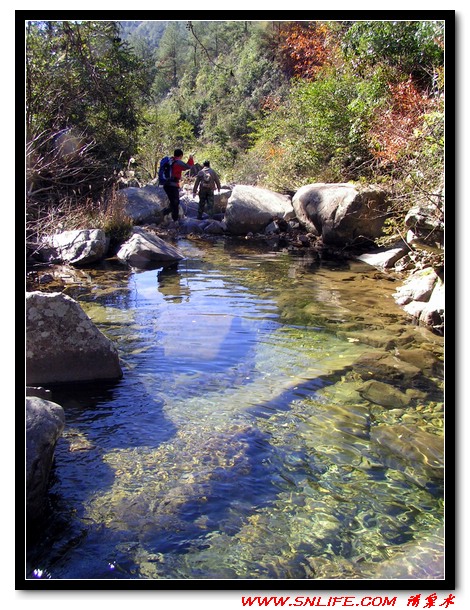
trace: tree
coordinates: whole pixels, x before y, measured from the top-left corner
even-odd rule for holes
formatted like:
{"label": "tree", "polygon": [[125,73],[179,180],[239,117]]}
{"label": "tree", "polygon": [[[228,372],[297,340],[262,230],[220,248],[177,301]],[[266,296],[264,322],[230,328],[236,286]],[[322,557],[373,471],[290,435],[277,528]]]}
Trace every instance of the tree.
{"label": "tree", "polygon": [[[140,106],[145,98],[147,78],[145,68],[131,52],[127,44],[121,41],[117,22],[97,21],[72,22],[66,21],[28,22],[26,33],[26,105],[27,175],[30,198],[38,197],[52,201],[71,196],[76,198],[99,195],[104,185],[113,183],[113,172],[134,153]],[[80,158],[83,162],[81,175],[79,170]],[[67,155],[63,152],[67,142]],[[73,171],[67,172],[72,163]]]}
{"label": "tree", "polygon": [[157,53],[157,74],[154,85],[154,92],[162,98],[171,88],[177,87],[180,79],[186,68],[188,59],[188,49],[187,34],[183,21],[171,21],[165,30],[160,41]]}
{"label": "tree", "polygon": [[394,70],[388,73],[390,79],[395,72],[396,77],[406,80],[410,77],[421,90],[432,91],[435,85],[438,73],[444,62],[444,21],[360,21],[351,25],[343,39],[343,48],[346,58],[351,61],[360,75],[372,67],[382,66]]}
{"label": "tree", "polygon": [[374,159],[375,179],[383,183],[389,192],[390,215],[386,223],[388,233],[396,237],[404,232],[404,219],[409,209],[418,204],[424,204],[433,210],[437,221],[443,222],[444,146],[444,21],[374,21],[349,23],[343,32],[342,42],[345,58],[358,78],[364,81],[375,79],[383,84],[374,109],[370,116],[366,136],[369,150]]}
{"label": "tree", "polygon": [[282,23],[278,33],[279,41],[280,60],[283,68],[289,76],[296,76],[307,80],[311,80],[315,79],[321,68],[328,60],[329,55],[326,44],[328,31],[328,25],[322,22],[304,22],[295,21]]}
{"label": "tree", "polygon": [[156,107],[151,107],[144,113],[142,125],[139,130],[139,144],[137,152],[137,158],[142,179],[147,180],[156,178],[158,171],[158,163],[163,156],[173,153],[174,148],[186,150],[194,145],[194,139],[192,127],[187,121],[181,119],[180,113],[173,106],[173,102],[169,100]]}

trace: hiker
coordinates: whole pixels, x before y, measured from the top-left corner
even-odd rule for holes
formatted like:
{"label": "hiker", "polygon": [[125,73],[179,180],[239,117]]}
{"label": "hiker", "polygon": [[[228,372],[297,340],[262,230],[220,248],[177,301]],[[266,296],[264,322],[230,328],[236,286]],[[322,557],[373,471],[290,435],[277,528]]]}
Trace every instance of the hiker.
{"label": "hiker", "polygon": [[164,183],[163,187],[169,199],[169,206],[163,210],[163,215],[171,213],[173,221],[177,221],[179,216],[179,207],[180,201],[179,197],[181,176],[183,171],[189,169],[194,166],[194,161],[192,153],[189,156],[187,164],[182,160],[183,156],[183,151],[180,149],[174,149],[174,156],[170,158],[171,164],[171,177],[169,181]]}
{"label": "hiker", "polygon": [[202,214],[207,203],[208,215],[212,218],[214,206],[214,193],[215,187],[220,193],[221,187],[219,176],[210,166],[210,161],[204,161],[202,170],[198,172],[193,189],[193,196],[195,196],[199,186],[199,202],[197,219],[202,219]]}

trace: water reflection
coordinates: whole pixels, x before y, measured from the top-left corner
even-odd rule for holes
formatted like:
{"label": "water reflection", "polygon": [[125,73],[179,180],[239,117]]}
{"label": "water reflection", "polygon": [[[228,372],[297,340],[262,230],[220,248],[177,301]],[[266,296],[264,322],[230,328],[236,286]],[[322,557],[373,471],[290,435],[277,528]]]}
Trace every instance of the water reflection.
{"label": "water reflection", "polygon": [[406,408],[385,408],[364,399],[359,363],[380,350],[388,359],[409,345],[438,357],[440,341],[411,328],[386,294],[394,291],[389,282],[353,265],[324,265],[266,251],[255,253],[243,244],[212,246],[192,257],[192,246],[187,243],[187,259],[174,266],[116,276],[112,269],[93,272],[93,290],[75,286],[76,296],[93,321],[118,344],[125,373],[119,382],[108,388],[53,388],[53,399],[65,406],[67,427],[57,449],[52,495],[57,518],[50,520],[44,539],[54,540],[52,549],[40,541],[30,552],[32,567],[44,569],[55,578],[230,578],[374,578],[375,574],[392,574],[404,549],[409,577],[420,578],[426,556],[434,552],[433,578],[442,566],[441,536],[436,535],[443,522],[442,481],[423,465],[428,456],[401,450],[401,457],[392,459],[375,435],[385,425],[390,435],[378,437],[395,449],[402,424],[415,431],[415,438],[442,437],[442,379],[415,366],[412,380],[393,380],[410,399]]}
{"label": "water reflection", "polygon": [[190,291],[188,284],[184,282],[184,277],[178,269],[178,263],[164,267],[157,274],[159,292],[163,295],[164,299],[174,302],[181,303],[184,299],[187,303],[189,299]]}

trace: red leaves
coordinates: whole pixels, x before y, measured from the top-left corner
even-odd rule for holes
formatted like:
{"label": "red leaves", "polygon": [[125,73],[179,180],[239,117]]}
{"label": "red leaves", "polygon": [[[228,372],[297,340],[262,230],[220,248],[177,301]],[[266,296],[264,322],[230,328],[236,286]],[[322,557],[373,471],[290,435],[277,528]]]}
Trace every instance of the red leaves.
{"label": "red leaves", "polygon": [[322,66],[328,59],[328,52],[326,46],[326,37],[328,30],[327,26],[320,22],[287,22],[283,26],[280,32],[280,49],[285,70],[293,76],[297,76],[305,80],[314,80]]}
{"label": "red leaves", "polygon": [[433,102],[428,96],[418,91],[410,77],[406,82],[395,84],[389,84],[391,96],[390,105],[388,109],[377,114],[374,122],[369,132],[371,139],[377,143],[377,147],[373,152],[374,156],[384,162],[393,162],[397,160],[401,152],[405,151],[413,137],[414,130],[420,126],[424,114],[428,112]]}

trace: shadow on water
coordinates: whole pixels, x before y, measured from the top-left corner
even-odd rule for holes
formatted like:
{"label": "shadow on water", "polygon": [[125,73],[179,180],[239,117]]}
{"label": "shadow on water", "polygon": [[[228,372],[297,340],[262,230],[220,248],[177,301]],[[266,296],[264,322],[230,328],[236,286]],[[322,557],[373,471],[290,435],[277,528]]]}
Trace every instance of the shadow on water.
{"label": "shadow on water", "polygon": [[[169,440],[175,433],[176,427],[164,414],[162,400],[150,395],[142,385],[138,394],[134,392],[130,395],[124,382],[121,380],[115,383],[93,384],[73,384],[51,387],[51,399],[64,407],[66,419],[73,422],[73,427],[81,432],[91,444],[98,444],[103,451],[107,450],[145,446],[154,447]],[[80,450],[79,446],[71,451]]]}
{"label": "shadow on water", "polygon": [[[64,484],[58,481],[60,472],[53,472],[50,498],[53,514],[44,529],[42,540],[31,550],[29,561],[31,566],[44,565],[43,554],[47,555],[47,572],[54,578],[107,579],[136,578],[141,570],[139,555],[157,557],[169,554],[174,557],[184,555],[187,551],[207,547],[207,533],[223,530],[230,536],[235,534],[252,511],[269,505],[279,491],[270,456],[269,436],[249,427],[235,428],[236,432],[209,439],[207,464],[198,464],[192,475],[177,478],[170,486],[159,492],[152,483],[120,498],[110,496],[111,506],[106,508],[106,518],[96,519],[96,512],[76,509],[88,503],[90,491],[88,481],[83,476],[84,461],[76,470],[62,459],[62,467],[67,469],[67,486],[81,484],[86,492],[74,489],[72,506],[64,499]],[[93,469],[100,497],[106,496],[105,482],[111,487],[114,477],[102,463],[98,465],[92,451],[88,467]],[[50,539],[55,540],[51,548]],[[86,549],[82,557],[81,548]],[[236,511],[230,512],[235,505]]]}
{"label": "shadow on water", "polygon": [[[121,380],[117,382],[66,384],[47,386],[51,393],[50,400],[59,404],[65,409],[66,427],[56,446],[53,467],[51,472],[48,514],[40,529],[29,527],[27,539],[27,560],[29,565],[34,565],[44,553],[50,555],[49,566],[62,559],[74,548],[95,535],[102,536],[102,526],[90,522],[86,515],[86,505],[91,495],[104,492],[112,487],[116,479],[116,471],[102,458],[106,452],[146,445],[154,447],[166,442],[174,436],[177,427],[163,414],[163,403],[144,393],[127,397]],[[49,548],[51,539],[57,541]]]}

